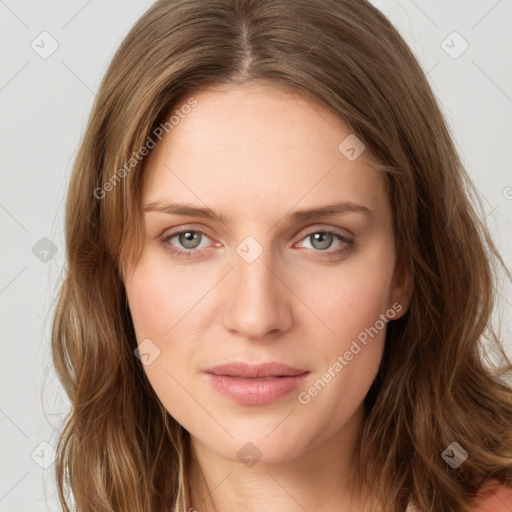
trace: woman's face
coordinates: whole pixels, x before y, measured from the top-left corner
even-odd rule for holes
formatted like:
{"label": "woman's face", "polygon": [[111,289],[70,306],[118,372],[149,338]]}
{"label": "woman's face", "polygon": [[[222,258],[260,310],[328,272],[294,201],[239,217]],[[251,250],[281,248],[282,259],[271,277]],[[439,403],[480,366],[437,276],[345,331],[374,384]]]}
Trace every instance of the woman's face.
{"label": "woman's face", "polygon": [[166,409],[197,441],[225,459],[264,462],[287,461],[325,442],[360,430],[363,400],[379,368],[384,348],[386,318],[397,319],[406,312],[411,292],[411,278],[397,269],[391,211],[385,191],[385,176],[372,168],[369,153],[335,115],[296,96],[256,84],[209,89],[194,95],[197,104],[185,113],[150,154],[142,193],[147,244],[138,265],[127,269],[125,284],[144,369],[151,384]]}

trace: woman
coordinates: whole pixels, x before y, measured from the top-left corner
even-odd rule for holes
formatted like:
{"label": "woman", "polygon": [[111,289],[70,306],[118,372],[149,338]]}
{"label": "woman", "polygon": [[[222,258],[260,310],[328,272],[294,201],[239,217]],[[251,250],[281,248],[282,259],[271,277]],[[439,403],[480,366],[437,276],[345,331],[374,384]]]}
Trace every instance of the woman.
{"label": "woman", "polygon": [[[458,158],[441,113],[422,70],[394,27],[370,3],[353,0],[171,0],[156,2],[125,38],[104,78],[71,176],[66,213],[68,272],[61,291],[53,328],[53,360],[73,407],[60,439],[56,468],[62,507],[69,511],[68,485],[78,511],[250,510],[433,511],[499,510],[512,504],[512,390],[505,379],[512,367],[491,324],[497,266],[503,263],[472,201],[478,197]],[[490,345],[501,357],[494,367],[483,359],[482,348]]]}

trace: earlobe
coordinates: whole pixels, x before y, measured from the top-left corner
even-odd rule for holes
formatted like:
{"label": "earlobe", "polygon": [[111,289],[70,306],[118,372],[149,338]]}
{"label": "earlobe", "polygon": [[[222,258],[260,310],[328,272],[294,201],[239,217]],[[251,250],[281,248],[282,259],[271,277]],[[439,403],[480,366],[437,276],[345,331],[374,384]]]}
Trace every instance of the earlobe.
{"label": "earlobe", "polygon": [[414,289],[414,280],[411,268],[403,261],[397,263],[394,276],[393,277],[393,284],[390,295],[390,305],[398,304],[401,306],[395,317],[395,319],[399,318],[405,314],[409,307],[412,297]]}

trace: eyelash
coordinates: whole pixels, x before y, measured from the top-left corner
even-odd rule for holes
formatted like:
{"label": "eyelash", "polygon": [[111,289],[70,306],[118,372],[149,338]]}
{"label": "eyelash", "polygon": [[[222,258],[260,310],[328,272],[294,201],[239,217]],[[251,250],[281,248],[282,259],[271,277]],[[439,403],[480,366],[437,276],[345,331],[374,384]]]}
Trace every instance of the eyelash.
{"label": "eyelash", "polygon": [[[345,236],[336,231],[321,228],[309,231],[301,240],[302,241],[314,234],[320,233],[331,234],[338,238],[343,243],[340,248],[333,250],[322,250],[307,249],[324,255],[328,258],[333,258],[341,256],[350,251],[355,245],[355,240]],[[184,229],[165,235],[160,238],[160,242],[169,253],[181,258],[192,258],[194,254],[200,253],[201,249],[177,249],[170,242],[171,239],[180,234],[188,232],[199,233],[208,236],[205,232],[199,229]]]}

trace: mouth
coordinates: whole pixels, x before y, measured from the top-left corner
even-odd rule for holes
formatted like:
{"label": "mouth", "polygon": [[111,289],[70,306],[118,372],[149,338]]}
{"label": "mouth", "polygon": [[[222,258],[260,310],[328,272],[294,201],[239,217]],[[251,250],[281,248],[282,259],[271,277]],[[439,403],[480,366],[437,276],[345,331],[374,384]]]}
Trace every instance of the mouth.
{"label": "mouth", "polygon": [[252,364],[241,362],[232,362],[206,369],[204,373],[220,376],[235,377],[247,379],[260,378],[292,377],[307,373],[307,370],[295,368],[291,366],[275,362],[256,364]]}
{"label": "mouth", "polygon": [[303,380],[310,372],[306,370],[292,367],[284,364],[274,362],[259,364],[251,364],[239,362],[233,362],[208,369],[204,372],[216,391],[242,405],[264,405],[269,404],[289,394],[300,385]]}

